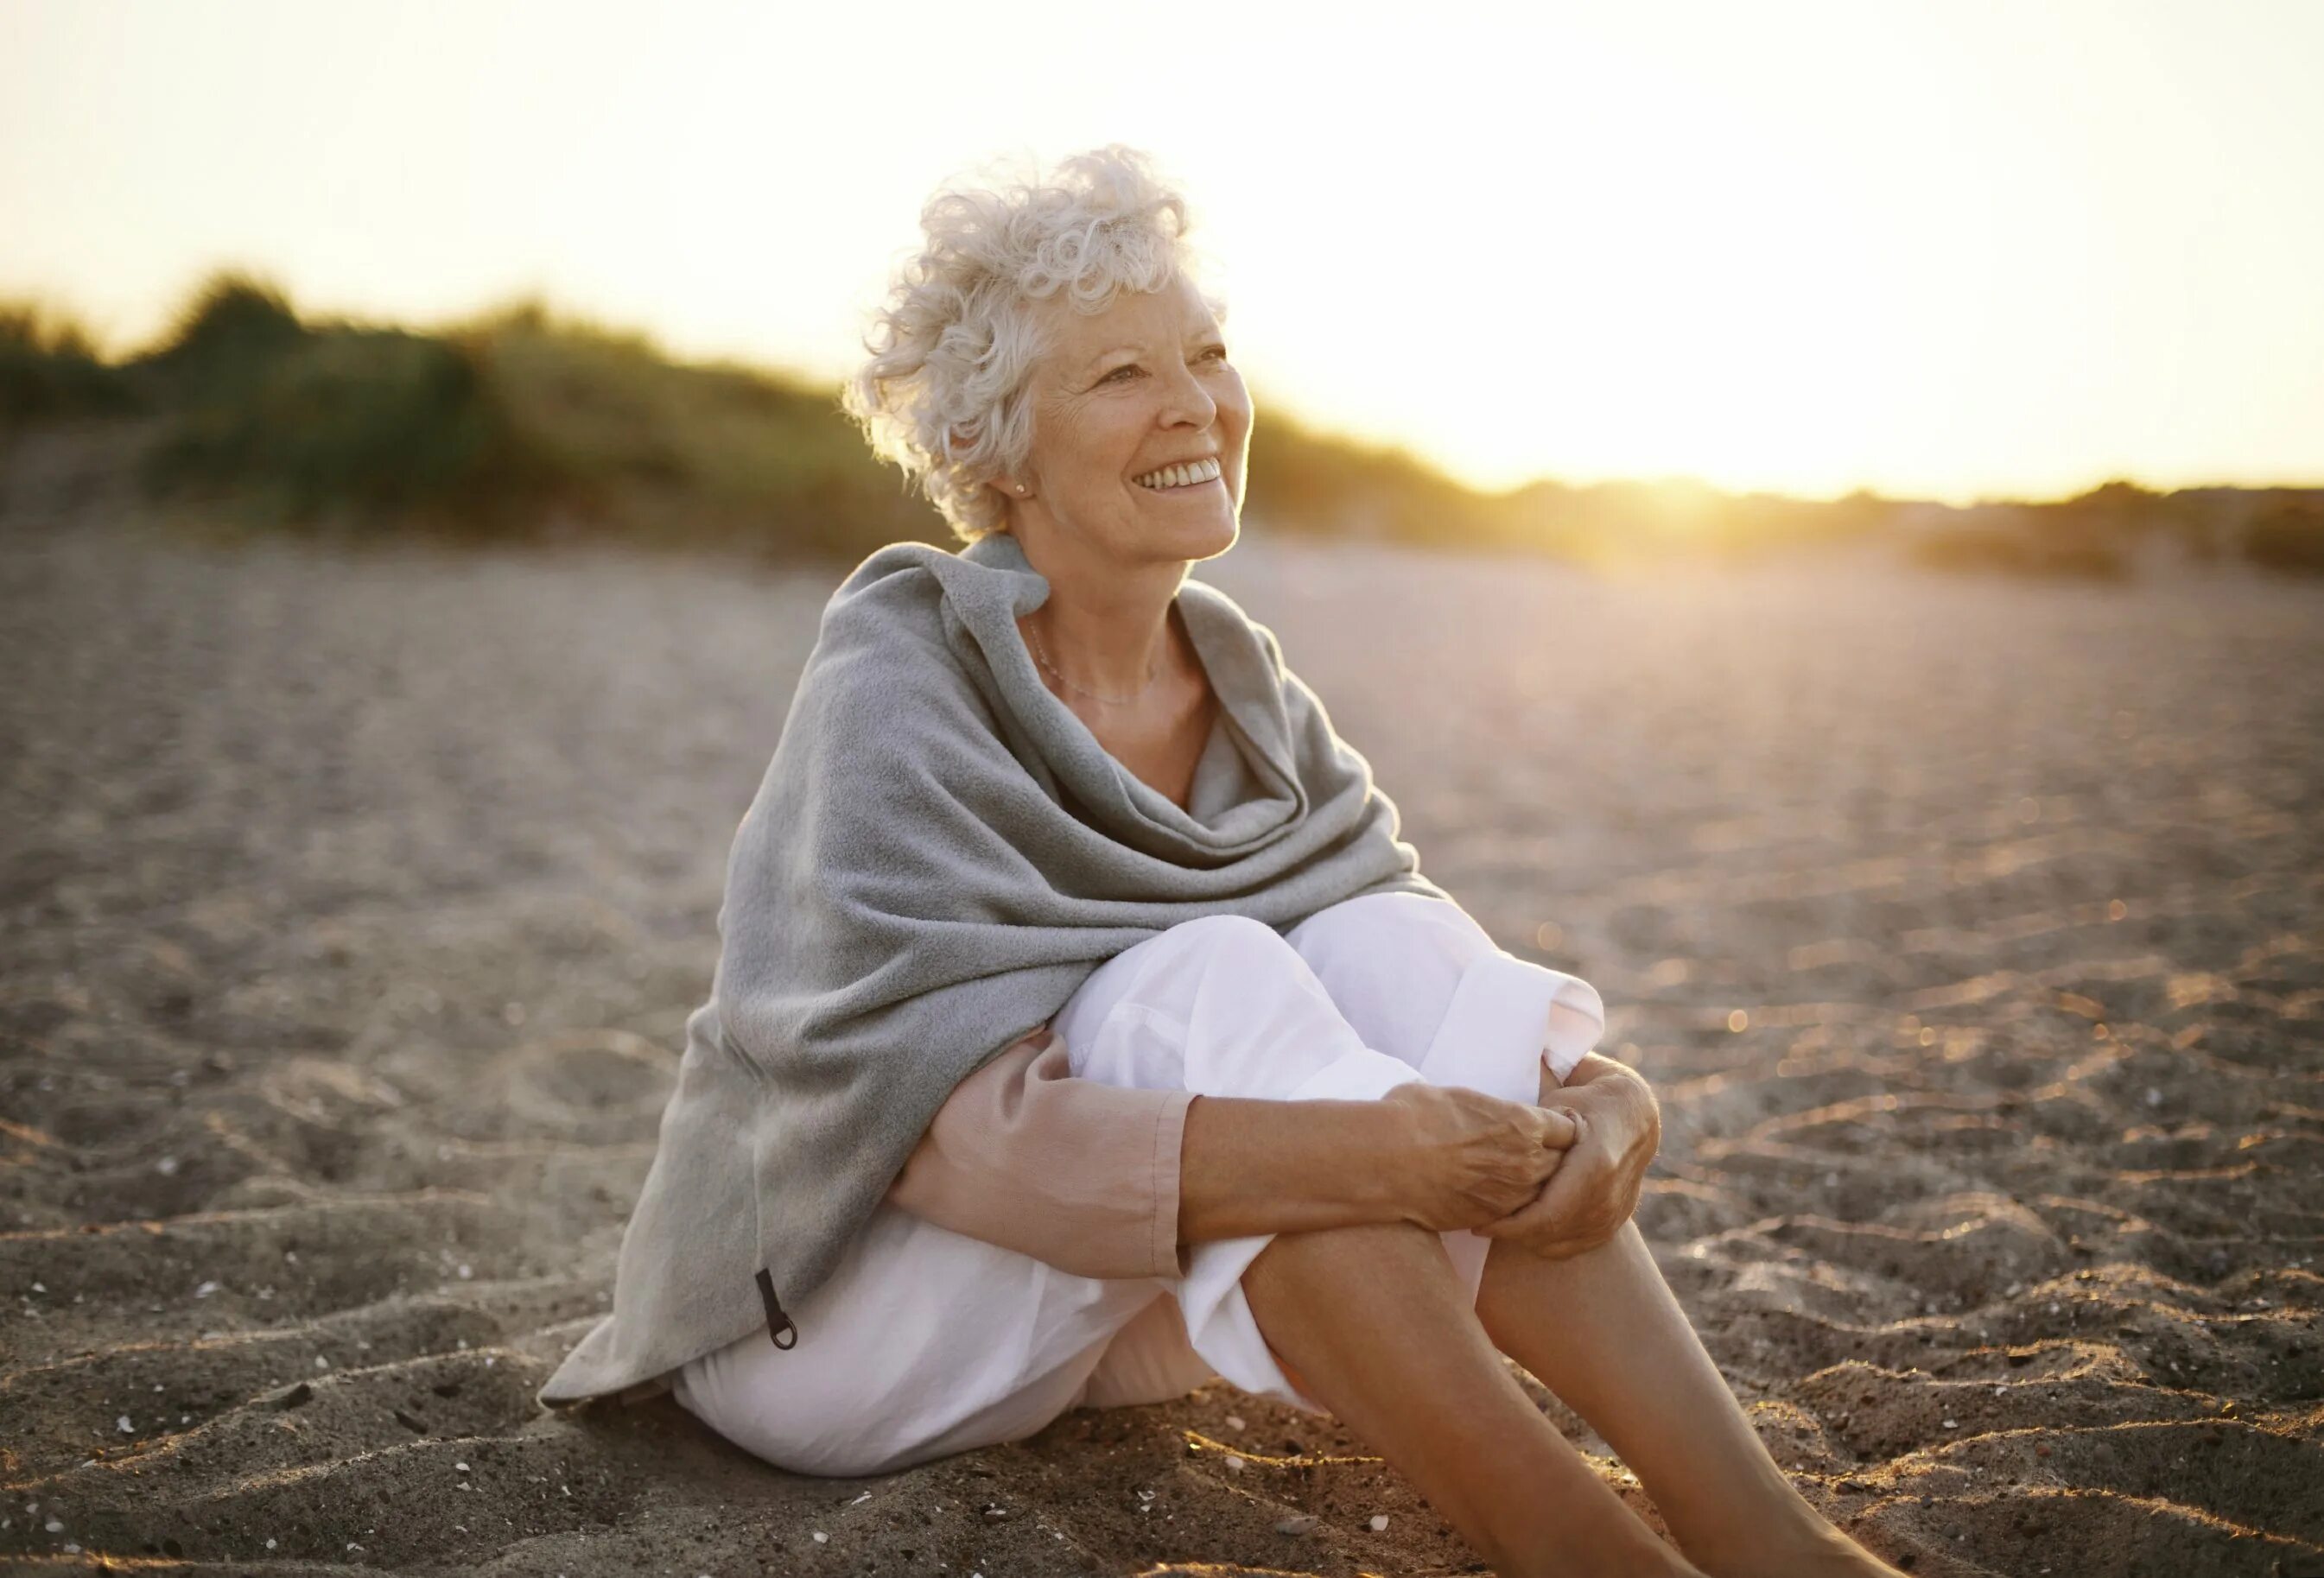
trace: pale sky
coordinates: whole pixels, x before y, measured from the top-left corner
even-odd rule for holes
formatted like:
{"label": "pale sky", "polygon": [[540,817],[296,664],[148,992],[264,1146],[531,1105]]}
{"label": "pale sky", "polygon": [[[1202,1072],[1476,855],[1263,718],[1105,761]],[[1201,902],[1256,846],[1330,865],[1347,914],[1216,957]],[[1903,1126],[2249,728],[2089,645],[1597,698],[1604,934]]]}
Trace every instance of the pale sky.
{"label": "pale sky", "polygon": [[0,292],[69,307],[116,346],[152,335],[208,268],[239,262],[276,278],[303,310],[429,325],[536,290],[557,305],[648,331],[677,355],[729,355],[835,381],[937,182],[996,153],[1054,158],[1115,140],[1145,149],[1185,189],[1231,307],[1229,344],[1259,402],[1357,436],[1406,444],[1476,485],[1675,475],[1826,498],[1864,484],[1900,497],[2060,496],[2120,474],[2154,486],[2324,481],[2324,2],[1628,0],[1592,5],[944,4],[375,4],[369,0],[0,0]]}

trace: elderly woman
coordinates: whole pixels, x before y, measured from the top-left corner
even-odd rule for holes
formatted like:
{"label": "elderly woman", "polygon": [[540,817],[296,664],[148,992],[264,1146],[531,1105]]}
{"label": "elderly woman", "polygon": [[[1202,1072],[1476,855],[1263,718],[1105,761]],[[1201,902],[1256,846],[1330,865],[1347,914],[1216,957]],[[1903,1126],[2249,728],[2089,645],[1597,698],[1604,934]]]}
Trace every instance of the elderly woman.
{"label": "elderly woman", "polygon": [[[812,1474],[870,1474],[1036,1432],[1069,1408],[1165,1400],[1215,1380],[1343,1420],[1405,1472],[1503,1573],[1889,1573],[1812,1511],[1770,1459],[1680,1311],[1630,1217],[1659,1131],[1655,1098],[1636,1073],[1592,1050],[1604,1014],[1587,983],[1509,955],[1421,871],[1395,811],[1264,628],[1187,570],[1234,545],[1253,413],[1211,301],[1194,285],[1183,200],[1118,146],[1008,191],[945,191],[926,208],[927,250],[903,271],[848,402],[881,453],[903,462],[967,545],[956,553],[903,543],[873,553],[835,592],[729,866],[720,959],[618,1259],[614,1304],[540,1395],[549,1404],[666,1391],[721,1435],[779,1466]],[[1504,1353],[1569,1401],[1640,1476],[1685,1555],[1655,1538],[1527,1399]]]}

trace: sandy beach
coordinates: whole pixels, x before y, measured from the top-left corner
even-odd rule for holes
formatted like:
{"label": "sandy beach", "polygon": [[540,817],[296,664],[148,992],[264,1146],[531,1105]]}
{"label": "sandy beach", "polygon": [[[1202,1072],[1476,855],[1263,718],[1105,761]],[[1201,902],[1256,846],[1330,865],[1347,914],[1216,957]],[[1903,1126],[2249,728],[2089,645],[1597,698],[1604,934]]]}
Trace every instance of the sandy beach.
{"label": "sandy beach", "polygon": [[[672,1403],[546,1413],[531,1395],[605,1307],[624,1216],[645,1173],[688,1014],[708,986],[723,867],[837,572],[775,573],[590,549],[554,556],[185,541],[62,471],[19,468],[0,516],[0,1566],[11,1572],[583,1574],[1463,1573],[1485,1569],[1404,1481],[1348,1432],[1216,1384],[1171,1405],[1068,1414],[1031,1439],[862,1482],[788,1477],[719,1441]],[[1690,1313],[1781,1460],[1837,1520],[1918,1574],[2324,1574],[2324,586],[2204,578],[2116,587],[1945,578],[1864,560],[1602,576],[1554,564],[1262,540],[1198,569],[1268,626],[1399,807],[1424,863],[1512,952],[1586,976],[1610,1008],[1605,1043],[1656,1083],[1667,1129],[1640,1220]],[[1643,1507],[1601,1441],[1526,1377],[1550,1415]]]}

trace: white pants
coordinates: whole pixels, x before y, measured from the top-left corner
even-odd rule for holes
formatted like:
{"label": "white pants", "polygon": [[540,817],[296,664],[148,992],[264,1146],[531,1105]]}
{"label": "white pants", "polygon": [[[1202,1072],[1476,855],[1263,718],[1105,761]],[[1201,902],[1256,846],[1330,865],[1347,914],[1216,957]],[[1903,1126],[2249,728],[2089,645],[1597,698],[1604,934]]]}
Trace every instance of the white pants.
{"label": "white pants", "polygon": [[[673,1378],[674,1399],[723,1436],[784,1470],[840,1478],[872,1474],[1035,1433],[1068,1408],[1168,1400],[1218,1378],[1315,1414],[1328,1410],[1292,1385],[1257,1326],[1239,1280],[1272,1234],[1194,1243],[1185,1277],[1092,1280],[936,1225],[883,1201],[829,1279],[794,1308],[799,1335],[792,1349],[777,1349],[760,1330],[686,1364]],[[1223,914],[1190,921],[1123,951],[1095,970],[1051,1022],[1078,1076],[1130,1087],[1276,1099],[1371,1099],[1416,1078],[1535,1104],[1545,1055],[1561,1080],[1603,1029],[1603,1005],[1587,982],[1508,955],[1459,905],[1416,895],[1376,895],[1328,906],[1282,935],[1260,922]],[[1462,1229],[1441,1236],[1473,1299],[1491,1241]]]}

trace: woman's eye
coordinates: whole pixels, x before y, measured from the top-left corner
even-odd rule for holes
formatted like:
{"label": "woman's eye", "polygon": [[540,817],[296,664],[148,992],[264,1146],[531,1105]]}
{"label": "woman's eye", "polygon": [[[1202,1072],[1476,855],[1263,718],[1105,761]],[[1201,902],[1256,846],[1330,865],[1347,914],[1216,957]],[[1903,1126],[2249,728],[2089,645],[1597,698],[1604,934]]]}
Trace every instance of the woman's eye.
{"label": "woman's eye", "polygon": [[[1139,372],[1143,370],[1137,363],[1121,365],[1102,376],[1099,381],[1101,385],[1121,381],[1124,374]],[[1224,363],[1227,360],[1227,353],[1223,346],[1214,345],[1207,348],[1204,354],[1218,362]]]}

